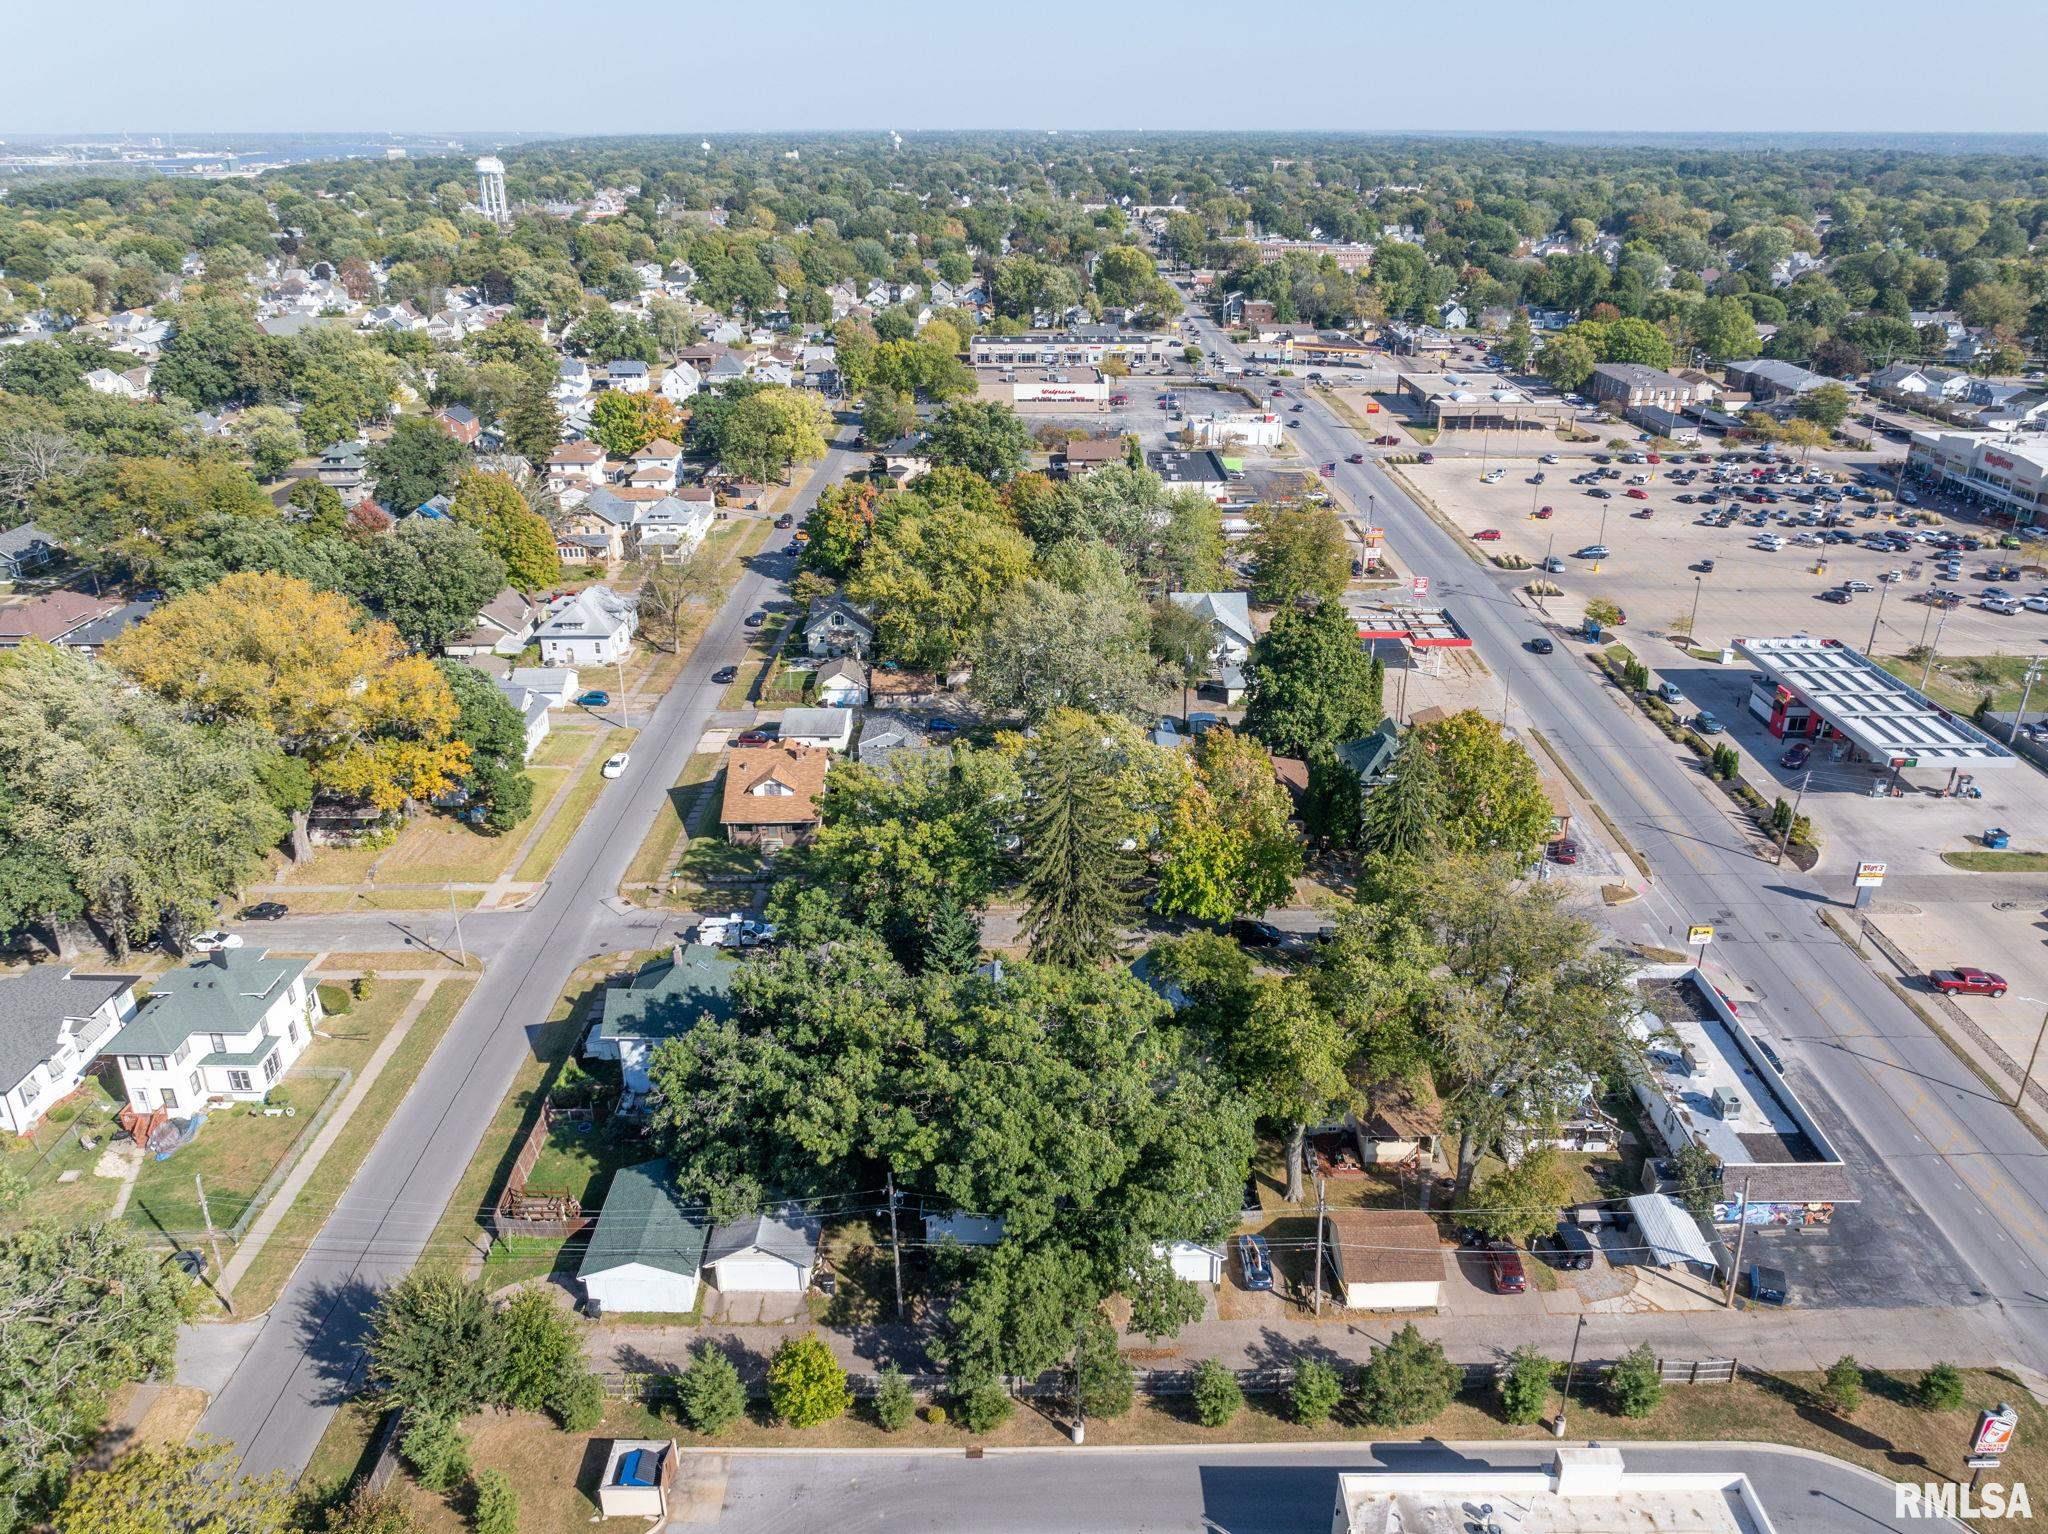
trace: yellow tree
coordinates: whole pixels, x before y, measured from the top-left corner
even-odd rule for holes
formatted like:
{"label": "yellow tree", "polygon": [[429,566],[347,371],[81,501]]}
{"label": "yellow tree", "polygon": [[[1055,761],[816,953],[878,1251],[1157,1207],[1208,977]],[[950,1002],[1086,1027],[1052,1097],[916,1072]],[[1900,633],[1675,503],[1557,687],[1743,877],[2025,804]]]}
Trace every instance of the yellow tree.
{"label": "yellow tree", "polygon": [[[281,751],[305,763],[315,790],[366,802],[386,814],[451,789],[467,767],[468,746],[453,737],[459,706],[433,662],[409,651],[393,626],[372,618],[346,596],[317,590],[293,577],[260,572],[231,575],[211,587],[174,600],[109,644],[104,657],[114,667],[175,705],[197,723],[247,726],[268,735]],[[295,852],[304,855],[304,805],[294,811]]]}

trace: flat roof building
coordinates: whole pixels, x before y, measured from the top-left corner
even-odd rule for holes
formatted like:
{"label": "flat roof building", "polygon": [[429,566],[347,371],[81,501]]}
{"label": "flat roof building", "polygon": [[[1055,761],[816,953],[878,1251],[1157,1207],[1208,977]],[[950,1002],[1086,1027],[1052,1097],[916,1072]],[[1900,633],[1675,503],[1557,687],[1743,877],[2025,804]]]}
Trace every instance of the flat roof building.
{"label": "flat roof building", "polygon": [[1747,706],[1776,735],[1840,742],[1851,758],[1897,769],[1936,767],[2005,767],[2016,761],[2013,751],[1853,649],[1835,640],[1798,635],[1788,637],[1736,639],[1733,647],[1760,673],[1752,679]]}
{"label": "flat roof building", "polygon": [[980,400],[1023,408],[1040,407],[1041,411],[1062,409],[1106,412],[1111,388],[1107,379],[1094,365],[1065,364],[1057,366],[979,366],[975,369]]}
{"label": "flat roof building", "polygon": [[1339,1473],[1333,1534],[1459,1534],[1470,1529],[1496,1534],[1773,1534],[1773,1526],[1761,1500],[1745,1476],[1727,1471],[1648,1472],[1627,1470],[1618,1448],[1592,1445],[1557,1449],[1547,1465],[1474,1467],[1473,1459],[1446,1453],[1444,1469],[1371,1469]]}
{"label": "flat roof building", "polygon": [[1167,489],[1194,489],[1211,496],[1221,493],[1229,483],[1228,471],[1221,456],[1212,451],[1158,450],[1147,455],[1148,466],[1159,476]]}
{"label": "flat roof building", "polygon": [[1907,470],[1969,501],[1994,506],[2012,515],[2019,524],[2034,524],[2048,516],[2048,439],[2037,437],[2022,439],[2012,434],[1951,431],[1914,432],[1907,455]]}
{"label": "flat roof building", "polygon": [[1053,367],[1087,365],[1099,366],[1106,357],[1117,356],[1130,363],[1163,364],[1179,353],[1185,343],[1175,336],[1123,330],[1114,326],[1076,326],[1065,330],[1029,332],[1011,336],[976,335],[969,343],[969,362],[976,367],[1031,365]]}
{"label": "flat roof building", "polygon": [[1475,377],[1458,373],[1402,373],[1398,375],[1398,390],[1426,410],[1430,424],[1441,430],[1549,430],[1574,418],[1575,409],[1560,398],[1542,398],[1498,377]]}

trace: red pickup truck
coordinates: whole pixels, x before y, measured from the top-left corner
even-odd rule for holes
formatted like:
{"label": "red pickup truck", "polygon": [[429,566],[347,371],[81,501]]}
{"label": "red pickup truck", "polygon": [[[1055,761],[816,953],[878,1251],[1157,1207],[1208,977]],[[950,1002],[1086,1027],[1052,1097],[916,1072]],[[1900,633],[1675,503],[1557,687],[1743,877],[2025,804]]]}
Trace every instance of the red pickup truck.
{"label": "red pickup truck", "polygon": [[1973,967],[1959,966],[1954,968],[1932,971],[1929,976],[1930,983],[1940,992],[1955,994],[1987,995],[1995,998],[2004,995],[2008,987],[2007,981],[1999,975]]}

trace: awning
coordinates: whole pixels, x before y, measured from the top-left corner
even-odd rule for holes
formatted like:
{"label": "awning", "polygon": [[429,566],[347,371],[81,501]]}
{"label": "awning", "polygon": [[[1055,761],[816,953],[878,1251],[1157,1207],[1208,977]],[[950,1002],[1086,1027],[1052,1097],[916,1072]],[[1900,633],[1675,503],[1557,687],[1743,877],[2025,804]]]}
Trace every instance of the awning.
{"label": "awning", "polygon": [[1685,1207],[1664,1194],[1645,1194],[1629,1198],[1627,1203],[1641,1238],[1639,1245],[1645,1249],[1637,1254],[1636,1260],[1648,1265],[1667,1266],[1688,1262],[1715,1267],[1715,1258],[1699,1223]]}

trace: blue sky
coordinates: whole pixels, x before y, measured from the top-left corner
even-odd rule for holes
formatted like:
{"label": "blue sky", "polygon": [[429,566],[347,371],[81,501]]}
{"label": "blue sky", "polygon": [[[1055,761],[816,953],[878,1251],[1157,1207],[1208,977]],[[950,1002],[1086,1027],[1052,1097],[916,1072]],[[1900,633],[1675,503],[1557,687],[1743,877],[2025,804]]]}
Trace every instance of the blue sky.
{"label": "blue sky", "polygon": [[[836,0],[585,0],[494,0],[463,6],[375,0],[320,7],[251,0],[98,0],[82,30],[78,13],[51,0],[11,0],[9,56],[55,66],[11,70],[0,117],[4,132],[486,129],[591,133],[854,128],[1160,128],[1378,130],[2048,131],[2048,94],[2039,87],[2048,50],[2048,4],[1931,6],[1924,0],[1723,0],[1715,5],[1570,6],[1519,0],[1276,0],[1025,0]],[[95,53],[120,67],[88,66]]]}

